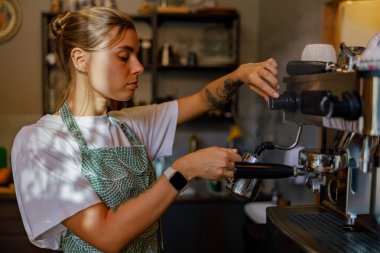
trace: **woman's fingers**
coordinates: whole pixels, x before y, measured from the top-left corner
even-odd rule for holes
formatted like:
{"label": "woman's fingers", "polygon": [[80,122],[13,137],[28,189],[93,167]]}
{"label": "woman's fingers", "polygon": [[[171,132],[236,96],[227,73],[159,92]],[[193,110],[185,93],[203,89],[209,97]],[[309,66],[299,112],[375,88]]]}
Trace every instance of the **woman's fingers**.
{"label": "woman's fingers", "polygon": [[278,86],[278,82],[277,77],[270,72],[270,71],[265,68],[263,68],[259,70],[258,74],[261,79],[265,80],[267,84],[268,84],[272,87],[276,88]]}
{"label": "woman's fingers", "polygon": [[269,59],[263,62],[264,67],[270,71],[273,75],[277,76],[278,72],[277,67],[278,66],[276,61],[272,58]]}
{"label": "woman's fingers", "polygon": [[[276,79],[272,76],[267,76],[269,75],[261,74],[264,76],[260,76],[260,73],[255,72],[250,75],[250,83],[255,85],[249,85],[251,86],[249,87],[254,89],[254,91],[259,93],[259,95],[264,96],[264,97],[269,96],[277,98],[279,95],[276,88],[275,90],[272,86],[277,87],[277,79]],[[258,92],[258,90],[262,91]],[[269,79],[268,81],[266,80]]]}
{"label": "woman's fingers", "polygon": [[[176,169],[189,174],[188,178],[200,177],[202,178],[209,179],[232,178],[234,174],[235,162],[241,162],[242,160],[241,156],[238,153],[237,149],[233,149],[220,147],[212,147],[208,148],[202,149],[187,155],[175,161],[172,166]],[[182,166],[185,169],[181,169]]]}
{"label": "woman's fingers", "polygon": [[277,76],[278,74],[277,63],[272,57],[264,62],[243,64],[239,72],[240,72],[241,79],[245,81],[254,92],[268,100],[269,96],[276,98],[280,95],[278,93],[279,85]]}
{"label": "woman's fingers", "polygon": [[221,146],[220,150],[225,151],[227,155],[226,159],[229,161],[241,161],[242,159],[240,155],[238,154],[238,150],[236,149],[226,148],[222,148]]}
{"label": "woman's fingers", "polygon": [[223,177],[226,178],[233,178],[234,177],[234,173],[235,172],[226,170],[225,172],[224,170]]}

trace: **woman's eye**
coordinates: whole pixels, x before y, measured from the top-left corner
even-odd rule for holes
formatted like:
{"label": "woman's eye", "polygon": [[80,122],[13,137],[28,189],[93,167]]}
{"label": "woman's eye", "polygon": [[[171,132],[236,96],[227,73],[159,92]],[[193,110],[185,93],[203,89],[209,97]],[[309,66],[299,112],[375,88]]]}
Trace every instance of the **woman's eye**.
{"label": "woman's eye", "polygon": [[129,57],[127,56],[119,56],[119,59],[124,62],[128,61]]}

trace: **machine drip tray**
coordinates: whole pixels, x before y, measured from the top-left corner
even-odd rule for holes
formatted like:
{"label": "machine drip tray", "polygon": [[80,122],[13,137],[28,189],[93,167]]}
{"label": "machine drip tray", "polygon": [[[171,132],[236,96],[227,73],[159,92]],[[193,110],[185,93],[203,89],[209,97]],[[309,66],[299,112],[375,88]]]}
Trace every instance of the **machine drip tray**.
{"label": "machine drip tray", "polygon": [[349,226],[345,223],[344,218],[336,214],[321,206],[296,206],[292,207],[273,207],[267,208],[267,217],[268,239],[272,242],[269,247],[269,252],[283,252],[288,251],[290,246],[293,247],[293,252],[309,252],[360,253],[369,253],[380,252],[380,240],[378,234],[359,225],[355,226]]}

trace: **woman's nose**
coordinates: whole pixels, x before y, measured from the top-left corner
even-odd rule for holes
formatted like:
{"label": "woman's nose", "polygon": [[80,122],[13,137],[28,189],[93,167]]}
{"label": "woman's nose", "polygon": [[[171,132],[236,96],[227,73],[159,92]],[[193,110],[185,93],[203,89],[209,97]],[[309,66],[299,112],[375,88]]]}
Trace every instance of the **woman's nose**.
{"label": "woman's nose", "polygon": [[132,73],[138,74],[138,75],[143,73],[144,72],[144,68],[143,66],[137,57],[134,57],[134,60],[132,64],[132,70],[131,68]]}

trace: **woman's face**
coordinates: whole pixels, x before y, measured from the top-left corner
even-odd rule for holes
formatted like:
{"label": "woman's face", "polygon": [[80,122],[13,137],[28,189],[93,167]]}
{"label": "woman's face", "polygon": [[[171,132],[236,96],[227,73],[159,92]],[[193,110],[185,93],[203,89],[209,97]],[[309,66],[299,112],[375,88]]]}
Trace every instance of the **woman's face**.
{"label": "woman's face", "polygon": [[[137,53],[139,45],[139,41],[136,32],[132,29],[128,29],[118,41],[109,47],[95,52],[90,52],[90,62],[88,71],[89,83],[95,92],[95,96],[100,98],[113,99],[119,101],[126,101],[132,98],[134,92],[138,87],[138,76],[143,73],[144,69],[137,57]],[[112,33],[116,34],[118,28],[113,28]]]}

